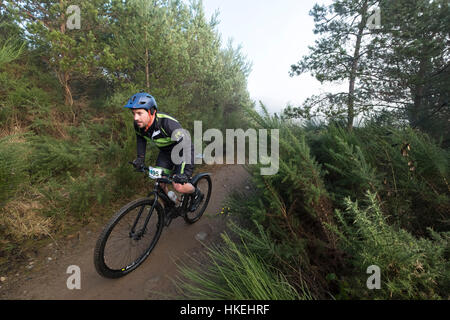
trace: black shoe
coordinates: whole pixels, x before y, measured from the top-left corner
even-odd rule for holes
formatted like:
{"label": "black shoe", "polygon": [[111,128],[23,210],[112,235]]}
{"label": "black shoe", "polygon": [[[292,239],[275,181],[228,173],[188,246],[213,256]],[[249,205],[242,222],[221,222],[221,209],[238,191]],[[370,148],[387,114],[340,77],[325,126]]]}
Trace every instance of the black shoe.
{"label": "black shoe", "polygon": [[204,196],[198,188],[196,188],[194,193],[191,196],[191,204],[189,210],[191,212],[192,212],[196,211],[198,207],[202,200],[203,200]]}

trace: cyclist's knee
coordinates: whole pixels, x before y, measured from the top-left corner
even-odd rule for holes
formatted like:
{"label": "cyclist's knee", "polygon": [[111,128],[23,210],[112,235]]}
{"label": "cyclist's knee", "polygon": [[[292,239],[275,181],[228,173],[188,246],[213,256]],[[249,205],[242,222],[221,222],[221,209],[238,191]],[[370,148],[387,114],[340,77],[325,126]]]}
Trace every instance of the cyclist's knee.
{"label": "cyclist's knee", "polygon": [[194,188],[192,184],[191,183],[181,184],[173,183],[173,186],[176,191],[182,193],[190,193],[194,191]]}
{"label": "cyclist's knee", "polygon": [[176,183],[173,183],[173,185],[174,189],[178,192],[183,193],[184,189],[184,185]]}

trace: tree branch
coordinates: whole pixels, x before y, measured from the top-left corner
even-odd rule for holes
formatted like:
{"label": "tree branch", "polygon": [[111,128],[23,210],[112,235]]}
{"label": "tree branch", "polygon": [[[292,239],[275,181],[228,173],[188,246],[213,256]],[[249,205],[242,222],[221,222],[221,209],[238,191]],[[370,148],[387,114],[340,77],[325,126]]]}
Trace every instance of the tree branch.
{"label": "tree branch", "polygon": [[43,20],[35,17],[34,15],[24,8],[21,8],[32,20],[41,22],[42,24],[50,30],[52,30],[52,28]]}

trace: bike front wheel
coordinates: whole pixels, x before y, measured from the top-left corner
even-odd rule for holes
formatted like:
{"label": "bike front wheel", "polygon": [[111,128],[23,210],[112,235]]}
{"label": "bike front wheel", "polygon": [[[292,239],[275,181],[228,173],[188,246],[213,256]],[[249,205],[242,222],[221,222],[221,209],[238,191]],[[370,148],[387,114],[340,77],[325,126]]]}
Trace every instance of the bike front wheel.
{"label": "bike front wheel", "polygon": [[164,211],[160,204],[153,197],[136,200],[126,205],[115,214],[104,228],[97,241],[94,253],[94,264],[98,273],[104,277],[109,278],[119,278],[133,271],[145,261],[155,246],[161,234],[164,224]]}

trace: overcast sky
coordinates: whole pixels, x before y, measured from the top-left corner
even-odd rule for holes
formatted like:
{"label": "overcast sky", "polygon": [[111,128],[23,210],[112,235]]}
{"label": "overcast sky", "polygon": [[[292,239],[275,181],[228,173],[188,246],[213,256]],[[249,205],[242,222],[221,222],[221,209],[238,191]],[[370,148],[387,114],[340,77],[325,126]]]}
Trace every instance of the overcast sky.
{"label": "overcast sky", "polygon": [[308,46],[313,45],[317,36],[313,34],[314,21],[309,12],[315,3],[324,4],[331,4],[331,0],[236,0],[202,0],[208,20],[216,10],[220,11],[218,30],[222,36],[222,42],[225,46],[228,39],[232,37],[235,48],[238,44],[242,44],[242,51],[253,64],[252,71],[248,79],[248,89],[252,99],[257,102],[261,100],[271,112],[280,112],[288,102],[298,106],[310,95],[328,91],[326,87],[321,87],[319,82],[307,74],[293,77],[289,76],[290,66],[296,63],[309,52]]}

